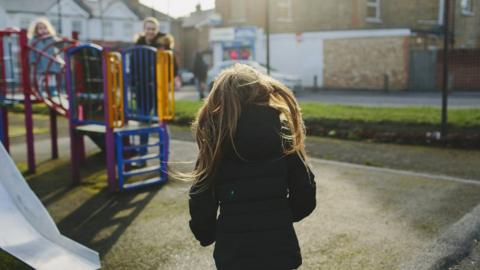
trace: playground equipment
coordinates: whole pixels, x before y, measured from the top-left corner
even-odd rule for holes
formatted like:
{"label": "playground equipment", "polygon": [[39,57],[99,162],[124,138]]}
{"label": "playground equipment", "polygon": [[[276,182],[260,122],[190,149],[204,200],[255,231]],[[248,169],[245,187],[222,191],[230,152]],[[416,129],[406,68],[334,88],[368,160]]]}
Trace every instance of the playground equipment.
{"label": "playground equipment", "polygon": [[6,251],[36,269],[100,269],[100,261],[98,253],[83,246],[72,240],[61,235],[54,222],[43,205],[28,185],[2,145],[0,143],[0,170],[3,174],[0,178],[0,248]]}
{"label": "playground equipment", "polygon": [[[80,166],[86,162],[85,156],[84,135],[89,136],[106,154],[109,190],[118,190],[131,189],[167,181],[167,170],[169,139],[166,121],[172,119],[174,114],[174,101],[173,56],[171,52],[160,50],[147,46],[135,46],[119,52],[114,52],[93,44],[79,44],[74,40],[45,37],[35,42],[44,42],[44,46],[34,43],[28,45],[25,31],[12,31],[0,31],[0,37],[11,35],[19,35],[19,41],[17,62],[21,63],[17,69],[12,69],[13,64],[7,60],[15,58],[11,50],[0,55],[0,117],[0,139],[8,148],[8,106],[15,103],[24,103],[26,121],[29,168],[33,173],[35,167],[33,139],[31,98],[36,102],[44,102],[50,109],[52,152],[53,159],[58,156],[56,121],[57,114],[68,117],[71,142],[72,179],[75,184],[80,182]],[[4,74],[11,70],[20,71],[21,82],[11,83],[12,79]],[[29,57],[31,65],[33,73],[28,69]]]}
{"label": "playground equipment", "polygon": [[[35,172],[35,159],[32,112],[32,103],[46,103],[50,109],[50,129],[52,158],[58,158],[57,133],[56,114],[67,116],[69,108],[65,108],[66,100],[66,94],[61,82],[64,75],[64,66],[60,56],[64,54],[66,50],[78,44],[75,40],[64,38],[55,38],[47,36],[35,40],[32,44],[28,44],[26,30],[7,29],[0,32],[0,140],[8,151],[9,147],[9,140],[8,109],[16,104],[23,105],[25,122],[28,168],[29,172]],[[57,67],[54,73],[50,72],[53,67]]]}
{"label": "playground equipment", "polygon": [[[168,134],[165,120],[171,119],[173,113],[171,104],[173,99],[173,70],[173,58],[172,53],[145,46],[138,46],[126,49],[122,53],[112,52],[92,44],[86,44],[68,50],[66,57],[67,69],[67,88],[69,93],[70,109],[71,156],[73,167],[73,178],[76,183],[80,181],[80,166],[84,161],[84,146],[82,135],[89,135],[101,148],[105,148],[109,186],[111,190],[120,190],[136,188],[147,185],[165,182],[167,178],[168,146]],[[136,177],[136,181],[127,181]]]}

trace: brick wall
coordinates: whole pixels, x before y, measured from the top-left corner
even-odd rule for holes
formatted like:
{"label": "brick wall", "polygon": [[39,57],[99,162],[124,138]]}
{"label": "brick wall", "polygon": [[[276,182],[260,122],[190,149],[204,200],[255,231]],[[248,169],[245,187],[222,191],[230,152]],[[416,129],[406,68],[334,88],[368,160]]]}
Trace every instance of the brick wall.
{"label": "brick wall", "polygon": [[381,90],[385,89],[385,75],[388,75],[388,86],[389,90],[403,90],[407,88],[408,82],[408,38],[402,37],[390,37],[386,38],[364,38],[333,40],[324,40],[324,87],[335,89],[341,88],[352,89],[372,89]]}
{"label": "brick wall", "polygon": [[[480,90],[480,49],[459,49],[450,51],[448,56],[449,66],[450,86],[452,90],[465,91],[476,91]],[[437,57],[437,77],[437,85],[440,90],[443,83],[443,52],[439,50]]]}
{"label": "brick wall", "polygon": [[[279,1],[270,1],[270,27],[272,33],[307,32],[338,30],[388,28],[405,28],[426,30],[438,27],[439,0],[401,0],[403,1],[382,0],[380,8],[381,16],[381,22],[375,23],[366,22],[367,0],[291,0],[292,4],[292,21],[286,21],[282,20],[279,15],[281,11],[278,5]],[[245,20],[241,22],[232,21],[232,15],[231,2],[240,0],[216,0],[216,11],[221,14],[224,21],[224,26],[254,25],[264,29],[266,21],[265,17],[267,0],[243,0],[246,9],[245,16]]]}

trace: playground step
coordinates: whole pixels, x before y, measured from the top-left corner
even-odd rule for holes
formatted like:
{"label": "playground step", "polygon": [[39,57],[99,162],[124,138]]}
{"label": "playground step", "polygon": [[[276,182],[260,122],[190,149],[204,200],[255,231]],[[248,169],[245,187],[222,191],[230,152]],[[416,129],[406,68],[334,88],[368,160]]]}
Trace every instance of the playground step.
{"label": "playground step", "polygon": [[154,144],[135,145],[125,146],[123,147],[124,151],[129,151],[141,149],[146,148],[159,146],[160,144],[160,142],[158,142]]}
{"label": "playground step", "polygon": [[129,171],[124,173],[123,175],[126,177],[143,174],[151,173],[155,172],[159,172],[161,168],[160,164],[155,166],[152,166],[139,169]]}
{"label": "playground step", "polygon": [[157,153],[153,153],[151,154],[141,155],[128,158],[130,159],[126,159],[122,162],[125,164],[128,164],[138,162],[142,162],[153,159],[159,159],[160,157],[161,156]]}
{"label": "playground step", "polygon": [[123,189],[132,189],[144,187],[150,185],[158,184],[160,183],[164,183],[167,181],[166,178],[159,177],[156,177],[142,181],[138,181],[138,182],[124,184]]}

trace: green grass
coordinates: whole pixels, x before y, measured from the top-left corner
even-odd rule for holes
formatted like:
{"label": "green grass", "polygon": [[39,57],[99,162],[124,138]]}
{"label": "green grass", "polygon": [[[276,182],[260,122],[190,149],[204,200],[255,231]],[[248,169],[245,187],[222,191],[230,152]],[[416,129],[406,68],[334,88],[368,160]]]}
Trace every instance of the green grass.
{"label": "green grass", "polygon": [[175,101],[175,118],[174,122],[178,124],[190,124],[193,120],[196,114],[196,113],[203,103],[202,101]]}
{"label": "green grass", "polygon": [[[13,137],[22,136],[26,134],[26,131],[24,126],[21,126],[13,125],[9,127],[9,136]],[[48,133],[49,129],[45,128],[40,128],[34,127],[33,130],[34,134],[43,134]]]}
{"label": "green grass", "polygon": [[[47,114],[49,113],[49,109],[47,105],[43,103],[32,104],[32,110],[34,114]],[[24,113],[24,106],[21,104],[16,104],[12,107],[11,111],[20,113]]]}
{"label": "green grass", "polygon": [[[404,107],[396,108],[374,107],[369,107],[345,105],[336,105],[313,103],[300,103],[305,122],[325,120],[354,121],[372,123],[381,123],[385,122],[396,123],[403,125],[413,124],[418,125],[424,124],[429,125],[438,125],[440,121],[441,112],[439,108],[422,107]],[[448,110],[448,123],[459,128],[480,127],[480,109],[460,109],[457,108]],[[185,124],[193,120],[196,112],[200,107],[203,102],[195,101],[176,101],[176,121],[180,124]]]}
{"label": "green grass", "polygon": [[[375,107],[370,107],[347,105],[322,104],[316,103],[309,102],[300,104],[302,109],[304,119],[307,123],[312,121],[331,120],[351,121],[371,123],[384,123],[382,122],[397,123],[403,125],[439,125],[441,118],[441,112],[440,108],[424,107],[399,107],[395,108]],[[448,110],[448,121],[450,125],[459,128],[467,128],[480,126],[480,109],[468,109],[457,108]],[[187,125],[192,122],[198,109],[202,106],[202,101],[176,101],[175,106],[176,115],[174,122],[178,124]],[[43,104],[34,104],[33,109],[34,113],[41,114],[48,114],[48,108]],[[14,111],[23,112],[23,107],[20,105],[14,105]]]}
{"label": "green grass", "polygon": [[10,269],[23,270],[32,269],[27,265],[6,252],[0,249],[0,269]]}
{"label": "green grass", "polygon": [[[370,107],[342,105],[331,105],[311,103],[302,103],[301,106],[305,120],[325,119],[358,121],[371,122],[393,122],[409,124],[427,124],[435,125],[439,123],[441,119],[441,112],[440,108],[422,107],[402,107],[398,108]],[[456,108],[448,110],[448,122],[453,125],[459,127],[480,126],[480,109],[460,109]]]}

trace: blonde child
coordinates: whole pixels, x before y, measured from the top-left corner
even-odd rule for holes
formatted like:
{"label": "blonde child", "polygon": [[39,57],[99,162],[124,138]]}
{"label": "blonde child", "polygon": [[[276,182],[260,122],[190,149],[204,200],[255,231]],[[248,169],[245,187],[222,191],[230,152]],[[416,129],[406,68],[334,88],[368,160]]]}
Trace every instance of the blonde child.
{"label": "blonde child", "polygon": [[238,64],[222,72],[215,81],[211,92],[197,115],[194,125],[195,136],[199,149],[199,153],[196,166],[191,176],[195,180],[190,191],[189,203],[191,219],[189,224],[194,235],[203,247],[216,242],[213,255],[218,269],[273,269],[277,270],[298,268],[302,261],[299,245],[293,225],[310,214],[316,206],[316,186],[312,172],[307,164],[304,141],[305,131],[300,109],[291,91],[279,82],[258,72],[246,65]]}
{"label": "blonde child", "polygon": [[42,96],[47,94],[45,85],[48,84],[48,93],[52,96],[56,96],[58,93],[56,87],[60,81],[62,81],[60,74],[61,69],[64,64],[63,60],[60,56],[57,48],[54,43],[56,39],[56,32],[50,22],[45,18],[38,18],[30,24],[28,32],[28,37],[30,40],[30,45],[32,48],[29,56],[30,62],[36,69],[30,71],[35,72],[34,76],[35,84],[39,89]]}

